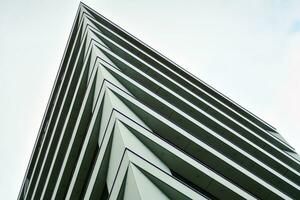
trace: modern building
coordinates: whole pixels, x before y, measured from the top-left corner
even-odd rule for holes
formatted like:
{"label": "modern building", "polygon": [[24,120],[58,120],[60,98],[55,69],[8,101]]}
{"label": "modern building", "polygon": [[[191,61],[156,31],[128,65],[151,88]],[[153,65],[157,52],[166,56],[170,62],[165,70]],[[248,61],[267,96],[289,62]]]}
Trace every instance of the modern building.
{"label": "modern building", "polygon": [[18,199],[104,199],[149,200],[172,199],[180,200],[195,199],[300,199],[300,160],[294,150],[273,127],[203,82],[87,6],[81,3],[79,7],[61,64],[43,119]]}

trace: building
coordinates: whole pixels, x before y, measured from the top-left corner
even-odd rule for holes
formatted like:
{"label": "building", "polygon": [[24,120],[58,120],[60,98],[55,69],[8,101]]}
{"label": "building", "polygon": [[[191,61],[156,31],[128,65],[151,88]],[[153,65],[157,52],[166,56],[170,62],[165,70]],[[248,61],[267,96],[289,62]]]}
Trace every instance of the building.
{"label": "building", "polygon": [[274,128],[203,82],[187,72],[90,8],[81,3],[79,7],[63,58],[46,110],[18,198],[19,199],[149,199],[295,199],[300,199],[300,158]]}

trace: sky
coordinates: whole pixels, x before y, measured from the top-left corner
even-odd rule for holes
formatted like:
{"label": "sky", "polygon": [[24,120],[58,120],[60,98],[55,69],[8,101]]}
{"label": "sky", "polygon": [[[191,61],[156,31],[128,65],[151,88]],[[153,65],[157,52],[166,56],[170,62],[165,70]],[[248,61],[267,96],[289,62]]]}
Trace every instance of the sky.
{"label": "sky", "polygon": [[[275,127],[278,131],[299,153],[300,151],[300,6],[300,1],[294,0],[190,0],[154,0],[150,1],[142,0],[121,1],[117,0],[89,0],[82,1],[91,7],[184,68]],[[79,1],[37,0],[0,0],[0,110],[0,193],[2,199],[16,199],[23,179],[46,106],[79,3]]]}

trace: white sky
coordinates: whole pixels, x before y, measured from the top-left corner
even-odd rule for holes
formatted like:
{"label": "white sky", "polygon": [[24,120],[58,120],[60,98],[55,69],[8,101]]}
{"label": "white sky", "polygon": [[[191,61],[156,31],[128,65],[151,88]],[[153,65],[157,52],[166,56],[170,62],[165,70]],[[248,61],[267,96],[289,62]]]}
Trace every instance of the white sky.
{"label": "white sky", "polygon": [[[131,33],[215,88],[274,126],[299,153],[300,149],[300,77],[300,1],[294,0],[211,0],[207,1],[201,0],[163,0],[140,1],[134,0],[127,1],[107,0],[92,0],[84,2],[126,30]],[[76,12],[80,1],[36,0],[19,1],[13,0],[0,0],[0,95],[0,191],[1,199],[16,199],[19,191],[50,93]]]}

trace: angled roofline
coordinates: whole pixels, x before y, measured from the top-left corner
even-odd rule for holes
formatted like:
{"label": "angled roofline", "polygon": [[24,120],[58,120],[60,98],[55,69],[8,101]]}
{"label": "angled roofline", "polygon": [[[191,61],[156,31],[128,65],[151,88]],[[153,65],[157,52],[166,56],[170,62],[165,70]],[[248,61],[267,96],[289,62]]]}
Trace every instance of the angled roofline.
{"label": "angled roofline", "polygon": [[[142,45],[148,49],[148,54],[150,49],[150,53],[154,54],[162,59],[170,65],[174,66],[175,67],[180,71],[190,78],[192,78],[193,83],[200,84],[218,95],[229,103],[230,103],[234,106],[247,114],[254,119],[258,121],[264,125],[266,130],[270,130],[276,132],[277,132],[275,127],[271,125],[270,124],[254,114],[231,99],[200,79],[170,59],[165,56],[164,55],[147,44],[139,39],[135,36],[128,32],[118,25],[108,19],[95,10],[84,3],[82,2],[81,1],[79,7],[83,7],[88,10],[93,14],[101,18],[106,21],[119,31],[129,37],[125,39],[135,40],[133,41],[138,44]],[[287,145],[291,147],[290,145],[286,143]],[[199,86],[201,85],[196,85]]]}

